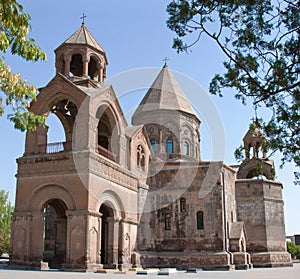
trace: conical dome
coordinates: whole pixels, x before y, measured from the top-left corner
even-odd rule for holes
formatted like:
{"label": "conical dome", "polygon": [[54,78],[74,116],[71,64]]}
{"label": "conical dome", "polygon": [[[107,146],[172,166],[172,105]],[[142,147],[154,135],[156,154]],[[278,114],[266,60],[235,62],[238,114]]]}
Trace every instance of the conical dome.
{"label": "conical dome", "polygon": [[160,72],[148,91],[135,112],[133,118],[139,114],[147,111],[158,110],[174,110],[184,112],[194,116],[198,118],[194,110],[180,87],[169,69],[167,65],[165,65]]}
{"label": "conical dome", "polygon": [[61,47],[63,45],[69,44],[80,45],[86,45],[91,47],[103,53],[105,53],[104,49],[101,46],[97,41],[91,34],[87,29],[84,23],[83,23],[79,29],[75,32],[58,47],[57,49]]}
{"label": "conical dome", "polygon": [[200,134],[199,129],[200,121],[195,112],[167,65],[165,65],[159,73],[136,110],[132,118],[132,125],[144,125],[146,129],[153,151],[158,158],[174,160],[180,158],[184,158],[187,160],[200,160],[200,148],[199,150]]}

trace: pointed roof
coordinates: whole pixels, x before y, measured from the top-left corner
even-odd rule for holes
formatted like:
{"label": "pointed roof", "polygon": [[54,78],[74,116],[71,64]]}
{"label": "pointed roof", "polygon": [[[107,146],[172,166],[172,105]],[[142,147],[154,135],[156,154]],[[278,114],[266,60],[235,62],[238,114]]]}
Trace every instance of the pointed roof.
{"label": "pointed roof", "polygon": [[247,142],[253,140],[251,139],[256,139],[256,141],[259,137],[263,142],[265,139],[265,137],[261,131],[256,123],[252,123],[249,128],[243,139],[244,142]]}
{"label": "pointed roof", "polygon": [[67,44],[86,45],[87,45],[103,53],[105,53],[104,49],[101,46],[91,34],[87,29],[84,23],[82,23],[81,27],[66,40],[56,49],[58,49],[63,45]]}
{"label": "pointed roof", "polygon": [[198,118],[194,110],[189,102],[186,97],[184,93],[166,64],[165,64],[146,94],[134,114],[138,114],[147,111],[162,109],[167,110],[175,110],[185,112],[192,115],[196,116],[198,120]]}

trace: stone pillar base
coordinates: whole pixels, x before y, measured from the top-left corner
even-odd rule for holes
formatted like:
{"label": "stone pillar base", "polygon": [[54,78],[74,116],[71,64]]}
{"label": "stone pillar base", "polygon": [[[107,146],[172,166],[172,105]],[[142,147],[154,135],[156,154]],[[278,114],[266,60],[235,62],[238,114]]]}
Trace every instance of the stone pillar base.
{"label": "stone pillar base", "polygon": [[230,255],[225,252],[221,252],[217,253],[195,253],[192,255],[188,255],[185,257],[184,255],[176,253],[168,253],[168,255],[161,253],[158,255],[147,253],[149,254],[141,254],[141,263],[144,268],[176,268],[180,270],[185,270],[191,268],[200,268],[204,270],[230,270],[234,269],[234,265],[230,263]]}
{"label": "stone pillar base", "polygon": [[235,264],[235,269],[239,270],[243,270],[248,269],[253,267],[251,263],[251,258],[250,254],[249,254],[245,252],[233,252],[232,254],[233,262],[234,266]]}
{"label": "stone pillar base", "polygon": [[79,264],[73,263],[75,264],[63,264],[61,268],[59,269],[62,271],[67,271],[84,272],[92,272],[96,271],[100,269],[103,269],[103,265],[101,264],[87,263],[89,264]]}
{"label": "stone pillar base", "polygon": [[47,262],[42,262],[44,261],[37,262],[23,261],[13,260],[15,261],[10,261],[9,266],[10,269],[28,270],[49,270],[49,267]]}
{"label": "stone pillar base", "polygon": [[288,267],[293,265],[292,263],[290,254],[287,252],[264,252],[260,253],[252,253],[251,256],[251,260],[254,268],[256,268],[263,267],[261,268],[270,267]]}

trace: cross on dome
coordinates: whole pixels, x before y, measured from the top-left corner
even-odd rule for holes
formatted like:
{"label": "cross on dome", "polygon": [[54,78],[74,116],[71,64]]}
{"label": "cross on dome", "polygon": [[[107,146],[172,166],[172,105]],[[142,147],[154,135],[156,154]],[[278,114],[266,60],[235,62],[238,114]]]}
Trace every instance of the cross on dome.
{"label": "cross on dome", "polygon": [[167,61],[169,61],[169,58],[165,57],[163,60],[164,62],[164,66],[167,66]]}
{"label": "cross on dome", "polygon": [[82,19],[82,24],[85,24],[85,19],[87,16],[85,14],[84,12],[82,17],[79,18]]}

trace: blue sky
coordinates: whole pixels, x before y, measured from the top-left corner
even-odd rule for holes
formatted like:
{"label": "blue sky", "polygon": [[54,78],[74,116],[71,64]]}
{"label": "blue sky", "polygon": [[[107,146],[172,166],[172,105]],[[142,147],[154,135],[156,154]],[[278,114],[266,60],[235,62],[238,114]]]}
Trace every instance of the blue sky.
{"label": "blue sky", "polygon": [[[166,6],[169,1],[163,0],[145,1],[141,0],[121,1],[82,0],[48,1],[42,0],[26,1],[22,0],[25,10],[31,14],[32,29],[31,34],[46,53],[48,58],[47,62],[32,63],[23,61],[17,57],[6,55],[6,62],[11,65],[12,71],[20,73],[22,77],[38,87],[44,87],[55,75],[55,62],[54,49],[80,27],[83,12],[88,16],[85,20],[88,29],[105,50],[108,57],[107,77],[109,79],[137,69],[156,68],[156,73],[163,65],[164,56],[169,58],[168,64],[170,69],[175,72],[177,77],[187,96],[191,93],[196,99],[195,92],[186,92],[192,90],[185,81],[190,80],[200,88],[199,95],[196,106],[200,111],[207,106],[202,97],[206,94],[219,112],[225,132],[225,142],[226,146],[224,161],[228,164],[236,164],[233,154],[235,149],[242,143],[242,139],[248,128],[250,120],[254,115],[254,109],[250,106],[244,106],[238,101],[234,99],[232,90],[225,90],[223,98],[212,96],[207,93],[209,82],[215,73],[222,73],[222,63],[224,56],[212,42],[204,38],[200,40],[190,53],[177,54],[171,47],[174,35],[166,26],[167,13]],[[0,132],[2,136],[0,148],[0,187],[9,190],[11,200],[14,201],[16,180],[15,175],[17,171],[16,158],[21,157],[24,151],[25,134],[13,129],[13,124],[7,121],[5,117],[0,117]],[[283,170],[279,170],[280,156],[275,156],[275,161],[277,173],[277,179],[282,181],[284,185],[285,217],[287,234],[300,233],[300,224],[298,220],[300,188],[293,185],[293,165],[287,165]],[[212,145],[211,130],[207,125],[206,119],[202,119],[201,136],[201,150],[203,160],[211,160]],[[120,98],[126,112],[132,110],[145,92],[144,90],[134,90],[124,98]],[[269,112],[259,108],[258,114],[266,118],[270,116]],[[54,131],[51,135],[54,141],[61,136],[61,131]],[[50,118],[47,123],[51,123]]]}

